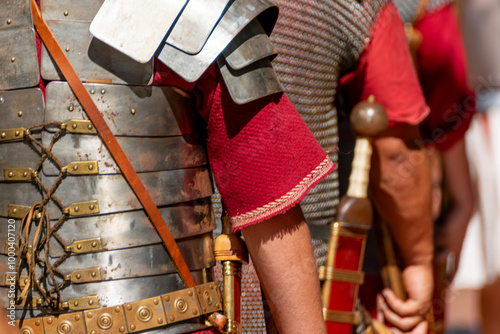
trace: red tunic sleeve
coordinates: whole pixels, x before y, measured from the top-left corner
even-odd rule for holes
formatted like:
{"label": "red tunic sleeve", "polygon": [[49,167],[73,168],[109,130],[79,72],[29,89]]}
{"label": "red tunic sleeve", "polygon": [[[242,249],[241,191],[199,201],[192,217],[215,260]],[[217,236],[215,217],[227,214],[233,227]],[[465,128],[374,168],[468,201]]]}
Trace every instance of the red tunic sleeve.
{"label": "red tunic sleeve", "polygon": [[391,125],[397,123],[419,124],[429,113],[412,61],[409,51],[403,25],[394,4],[390,1],[380,13],[373,28],[371,41],[360,56],[359,64],[355,71],[347,74],[341,78],[340,85],[341,92],[346,99],[346,108],[351,109],[355,103],[361,100],[366,100],[370,95],[374,95],[375,99],[385,107]]}
{"label": "red tunic sleeve", "polygon": [[452,147],[457,141],[463,137],[469,126],[475,110],[475,97],[473,92],[467,85],[465,50],[458,21],[451,4],[435,12],[428,14],[415,25],[422,35],[422,43],[417,53],[417,66],[425,98],[431,109],[431,113],[422,124],[422,133],[427,143],[442,151]]}
{"label": "red tunic sleeve", "polygon": [[231,218],[234,230],[238,230],[250,225],[258,223],[284,212],[299,203],[309,190],[333,170],[335,166],[317,142],[292,104],[284,94],[278,94],[239,106],[233,102],[221,79],[218,71],[212,66],[194,86],[180,82],[178,77],[171,73],[165,68],[161,69],[162,75],[156,75],[155,83],[174,84],[190,91],[196,95],[198,110],[207,123],[207,148],[210,165],[223,202]]}

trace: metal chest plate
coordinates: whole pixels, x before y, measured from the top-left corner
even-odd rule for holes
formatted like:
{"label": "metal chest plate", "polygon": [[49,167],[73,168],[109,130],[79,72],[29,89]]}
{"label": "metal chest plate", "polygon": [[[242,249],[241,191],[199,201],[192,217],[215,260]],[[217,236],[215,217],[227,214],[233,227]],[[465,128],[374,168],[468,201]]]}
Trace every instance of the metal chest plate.
{"label": "metal chest plate", "polygon": [[[74,203],[85,202],[98,199],[100,213],[110,213],[128,211],[143,208],[122,175],[95,175],[86,177],[68,177],[60,184],[56,194],[66,207]],[[208,171],[205,167],[178,170],[144,173],[139,173],[139,177],[151,195],[156,205],[160,206],[190,201],[210,196],[213,192]],[[48,206],[48,211],[51,218],[60,217],[61,211],[52,201]],[[47,185],[53,184],[57,177],[43,176],[42,180]]]}
{"label": "metal chest plate", "polygon": [[44,119],[43,113],[44,105],[42,92],[37,88],[7,91],[0,92],[0,119],[1,117],[0,129],[23,127],[26,128],[33,125],[42,123]]}
{"label": "metal chest plate", "polygon": [[3,0],[1,9],[0,14],[0,29],[7,29],[15,27],[29,27],[33,26],[29,2],[29,0]]}
{"label": "metal chest plate", "polygon": [[[114,135],[119,136],[139,136],[144,137],[167,136],[178,136],[184,133],[190,133],[193,128],[193,121],[196,117],[193,101],[178,94],[172,87],[107,85],[101,84],[84,84]],[[46,121],[58,120],[64,122],[71,120],[89,119],[66,82],[52,82],[47,85],[46,100]],[[172,100],[176,104],[171,107],[168,100]],[[173,112],[174,106],[177,111]]]}
{"label": "metal chest plate", "polygon": [[8,142],[1,145],[0,150],[0,181],[5,181],[5,175],[4,170],[8,168],[33,167],[37,165],[41,158],[42,154],[39,148],[34,145],[28,145],[22,142]]}
{"label": "metal chest plate", "polygon": [[[153,61],[143,64],[138,63],[116,50],[98,40],[92,38],[92,35],[88,32],[90,22],[80,21],[46,21],[61,46],[66,52],[67,57],[81,80],[85,81],[93,79],[98,79],[111,80],[115,83],[121,83],[145,85],[151,82],[153,73]],[[64,80],[63,76],[48,53],[44,46],[42,50],[41,72],[43,78],[47,80]]]}
{"label": "metal chest plate", "polygon": [[252,20],[267,10],[276,10],[276,7],[271,3],[265,0],[251,0],[249,1],[237,1],[233,2],[212,32],[210,37],[201,51],[195,55],[188,54],[170,45],[165,44],[159,53],[158,58],[187,81],[192,82],[196,81],[214,61],[236,35]]}
{"label": "metal chest plate", "polygon": [[157,0],[143,1],[139,7],[136,0],[106,0],[103,5],[95,17],[90,27],[90,32],[97,38],[107,44],[122,52],[138,62],[143,63],[150,61],[158,47],[176,18],[186,4],[186,0],[175,0],[167,1]]}
{"label": "metal chest plate", "polygon": [[20,183],[16,182],[12,183],[6,182],[2,182],[0,185],[1,189],[0,194],[0,217],[9,217],[13,216],[12,212],[9,213],[9,204],[19,205],[26,206],[31,206],[38,202],[42,200],[42,196],[38,189],[33,185],[29,183]]}
{"label": "metal chest plate", "polygon": [[37,86],[39,82],[39,74],[37,50],[34,29],[30,26],[20,26],[20,27],[9,29],[0,29],[0,67],[2,71],[2,75],[0,75],[0,90],[15,89]]}
{"label": "metal chest plate", "polygon": [[[118,142],[130,160],[133,167],[137,172],[147,172],[177,169],[201,166],[207,163],[204,147],[198,144],[187,143],[184,137],[180,136],[170,137],[153,138],[141,137],[117,137]],[[76,161],[97,161],[99,174],[116,174],[121,172],[101,139],[96,135],[80,135],[67,133],[56,142],[52,151],[63,165]],[[43,168],[44,175],[59,175],[59,170],[53,162],[45,161]],[[48,146],[53,135],[49,133],[44,133],[42,139],[43,145]]]}
{"label": "metal chest plate", "polygon": [[66,0],[41,0],[40,2],[42,15],[46,21],[58,20],[67,21],[79,21],[90,22],[96,14],[104,1],[105,0],[82,0],[78,1]]}

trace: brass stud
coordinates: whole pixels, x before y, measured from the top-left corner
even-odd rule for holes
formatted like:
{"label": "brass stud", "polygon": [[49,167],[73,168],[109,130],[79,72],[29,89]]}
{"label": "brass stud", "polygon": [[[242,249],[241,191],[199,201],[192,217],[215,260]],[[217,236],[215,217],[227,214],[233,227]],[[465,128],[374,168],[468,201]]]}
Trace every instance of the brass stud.
{"label": "brass stud", "polygon": [[22,334],[32,334],[31,330],[29,329],[23,329],[22,332]]}
{"label": "brass stud", "polygon": [[[78,244],[77,247],[77,249],[80,249],[78,250],[82,249],[82,245],[80,244]],[[79,210],[74,210],[77,211]]]}
{"label": "brass stud", "polygon": [[133,332],[136,328],[137,327],[133,324],[132,325],[131,323],[130,328]]}
{"label": "brass stud", "polygon": [[9,26],[12,22],[12,21],[9,17],[9,20],[8,18],[6,22]]}
{"label": "brass stud", "polygon": [[36,327],[37,326],[40,326],[41,324],[41,320],[37,319],[35,322]]}
{"label": "brass stud", "polygon": [[6,133],[4,132],[1,133],[1,138],[5,138],[6,137]]}
{"label": "brass stud", "polygon": [[70,50],[69,46],[68,48],[67,46],[65,49],[66,52],[69,52]]}
{"label": "brass stud", "polygon": [[211,284],[210,283],[209,288],[213,290],[214,288],[213,284]]}
{"label": "brass stud", "polygon": [[8,177],[12,178],[14,175],[14,173],[13,172],[9,172],[8,175]]}
{"label": "brass stud", "polygon": [[93,330],[92,329],[91,334],[96,334],[96,332],[97,331]]}
{"label": "brass stud", "polygon": [[29,279],[25,279],[24,282],[24,284],[27,284],[28,280]]}
{"label": "brass stud", "polygon": [[89,306],[90,305],[93,305],[94,303],[94,301],[92,299],[88,301]]}
{"label": "brass stud", "polygon": [[16,60],[15,56],[14,58],[13,56],[11,59],[11,62],[15,62]]}
{"label": "brass stud", "polygon": [[127,307],[127,310],[131,311],[132,309],[132,305],[128,304],[130,305],[125,306]]}
{"label": "brass stud", "polygon": [[90,124],[86,127],[90,130],[92,129],[92,125]]}
{"label": "brass stud", "polygon": [[24,173],[23,171],[23,177],[27,177],[28,175],[29,174],[25,171]]}
{"label": "brass stud", "polygon": [[79,321],[80,319],[80,315],[76,315],[75,318],[76,321]]}
{"label": "brass stud", "polygon": [[68,14],[68,11],[65,11],[64,14],[64,16],[68,16],[69,12]]}
{"label": "brass stud", "polygon": [[118,306],[116,307],[115,308],[115,312],[119,313],[121,310],[122,309]]}
{"label": "brass stud", "polygon": [[[95,207],[92,203],[89,207],[90,210],[94,210]],[[97,243],[96,245],[96,242],[93,242],[92,245],[94,247],[96,247]]]}
{"label": "brass stud", "polygon": [[134,115],[135,115],[136,111],[135,109],[131,109],[131,114]]}
{"label": "brass stud", "polygon": [[50,316],[47,320],[48,325],[49,324],[52,324],[53,321],[51,317]]}
{"label": "brass stud", "polygon": [[193,296],[193,292],[192,291],[188,291],[188,296],[191,296],[189,297]]}
{"label": "brass stud", "polygon": [[20,111],[18,113],[18,117],[22,117],[23,113],[24,112]]}
{"label": "brass stud", "polygon": [[81,279],[81,274],[76,274],[76,279]]}
{"label": "brass stud", "polygon": [[72,126],[73,129],[76,129],[77,128],[77,124],[75,122]]}
{"label": "brass stud", "polygon": [[[77,205],[74,209],[75,212],[79,212],[79,208]],[[79,249],[81,249],[81,245],[77,245],[79,246]]]}
{"label": "brass stud", "polygon": [[155,298],[153,301],[154,305],[158,305],[159,303],[158,299]]}
{"label": "brass stud", "polygon": [[119,329],[119,330],[121,333],[125,332],[125,330],[124,326],[121,326]]}
{"label": "brass stud", "polygon": [[203,312],[206,313],[207,311],[206,307],[203,307]]}
{"label": "brass stud", "polygon": [[175,320],[175,318],[172,314],[171,316],[170,314],[169,319],[171,322]]}
{"label": "brass stud", "polygon": [[92,277],[96,277],[96,273],[94,272],[92,272],[91,275]]}
{"label": "brass stud", "polygon": [[19,136],[20,135],[20,131],[16,131],[15,134],[15,136]]}
{"label": "brass stud", "polygon": [[162,324],[163,323],[163,319],[159,317],[157,320],[158,324]]}
{"label": "brass stud", "polygon": [[17,208],[15,208],[12,210],[14,214],[17,213],[18,209],[17,211]]}
{"label": "brass stud", "polygon": [[88,318],[92,318],[93,317],[93,313],[92,312],[88,312],[87,315]]}
{"label": "brass stud", "polygon": [[93,170],[94,166],[93,164],[89,164],[88,167],[89,170]]}
{"label": "brass stud", "polygon": [[[92,247],[96,247],[97,245],[98,244],[94,241],[93,243],[92,241]],[[93,209],[93,208],[92,204],[90,208]]]}
{"label": "brass stud", "polygon": [[74,106],[72,105],[71,104],[68,108],[68,109],[71,113],[74,109]]}
{"label": "brass stud", "polygon": [[194,314],[192,315],[197,315],[198,314],[198,310],[197,309],[193,309],[192,313]]}
{"label": "brass stud", "polygon": [[78,169],[78,165],[74,165],[73,168],[74,171],[77,171]]}
{"label": "brass stud", "polygon": [[169,302],[167,301],[170,301],[170,297],[169,296],[165,296],[164,300],[165,298],[165,301]]}
{"label": "brass stud", "polygon": [[71,326],[67,323],[63,323],[58,326],[58,333],[62,334],[66,334],[70,332],[71,330]]}

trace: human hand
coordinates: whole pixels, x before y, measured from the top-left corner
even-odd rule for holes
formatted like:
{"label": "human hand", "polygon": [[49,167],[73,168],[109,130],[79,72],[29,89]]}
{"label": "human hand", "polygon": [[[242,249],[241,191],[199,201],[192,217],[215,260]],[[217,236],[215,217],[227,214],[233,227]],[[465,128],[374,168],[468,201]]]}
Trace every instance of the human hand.
{"label": "human hand", "polygon": [[433,284],[432,269],[430,265],[410,265],[405,268],[402,273],[403,283],[405,287],[408,297],[405,301],[397,297],[391,289],[384,289],[381,294],[377,296],[378,320],[382,322],[386,322],[393,326],[392,331],[396,333],[427,334],[428,324],[426,320],[426,316],[430,309],[433,289]]}

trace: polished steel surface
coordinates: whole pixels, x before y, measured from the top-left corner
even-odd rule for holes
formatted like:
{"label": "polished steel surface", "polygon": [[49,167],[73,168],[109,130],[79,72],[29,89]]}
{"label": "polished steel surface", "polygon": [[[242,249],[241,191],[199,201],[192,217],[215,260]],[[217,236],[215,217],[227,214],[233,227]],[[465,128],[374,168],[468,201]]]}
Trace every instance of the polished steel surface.
{"label": "polished steel surface", "polygon": [[[144,64],[140,64],[116,50],[100,41],[93,38],[89,31],[90,22],[82,21],[74,21],[58,20],[56,21],[46,21],[61,46],[73,67],[82,81],[86,81],[92,79],[110,79],[114,83],[143,84],[147,84],[151,82],[153,73],[153,60]],[[43,78],[47,80],[64,80],[64,77],[48,53],[45,47],[42,47],[41,73]]]}
{"label": "polished steel surface", "polygon": [[[146,172],[168,170],[202,166],[207,163],[204,145],[187,143],[183,136],[175,137],[150,138],[144,137],[118,137],[117,140],[127,156],[132,158],[131,162],[136,172]],[[97,161],[99,175],[121,173],[113,158],[106,147],[97,135],[64,134],[55,144],[52,151],[63,165],[76,161]],[[43,174],[53,176],[59,174],[59,170],[52,162],[46,161],[43,167]],[[53,134],[44,132],[42,138],[42,142],[45,146],[49,144]],[[0,160],[0,169],[2,164]]]}
{"label": "polished steel surface", "polygon": [[[84,84],[103,116],[114,135],[119,136],[140,136],[145,137],[168,136],[177,136],[187,132],[193,125],[195,117],[191,118],[182,115],[186,114],[191,115],[190,108],[195,106],[188,98],[179,96],[172,87],[111,85],[101,84]],[[89,119],[67,83],[58,81],[47,84],[45,121],[58,121],[65,122],[71,120]],[[170,104],[167,98],[176,97],[171,99]]]}
{"label": "polished steel surface", "polygon": [[238,33],[250,22],[255,18],[264,12],[267,12],[271,27],[274,23],[271,18],[277,14],[277,8],[271,3],[266,0],[237,0],[231,4],[215,28],[200,52],[194,55],[190,55],[168,44],[164,44],[157,58],[163,62],[188,82],[194,82],[199,78]]}
{"label": "polished steel surface", "polygon": [[17,27],[0,29],[0,66],[2,73],[0,76],[0,90],[14,89],[32,87],[38,85],[39,81],[39,73],[35,34],[32,26],[21,26]]}
{"label": "polished steel surface", "polygon": [[210,1],[202,0],[189,0],[172,29],[168,35],[166,42],[171,45],[189,54],[196,54],[202,50],[203,46],[219,20],[230,1],[228,0],[214,0]]}

